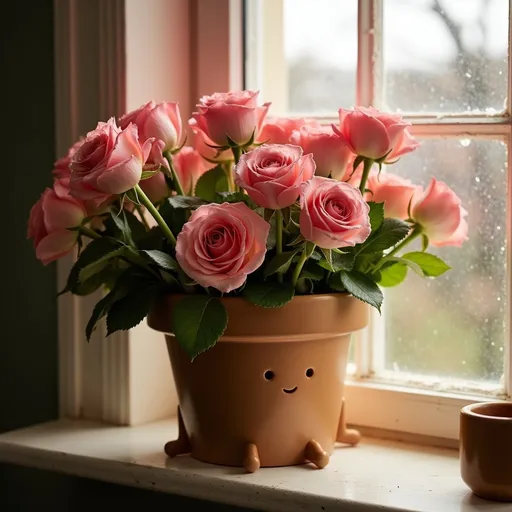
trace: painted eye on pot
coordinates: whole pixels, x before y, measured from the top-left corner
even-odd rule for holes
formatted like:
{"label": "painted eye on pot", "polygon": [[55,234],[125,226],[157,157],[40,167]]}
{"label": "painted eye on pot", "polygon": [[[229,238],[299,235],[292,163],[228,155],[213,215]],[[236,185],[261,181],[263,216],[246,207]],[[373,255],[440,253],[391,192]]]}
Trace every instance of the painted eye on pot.
{"label": "painted eye on pot", "polygon": [[264,374],[264,378],[267,380],[271,380],[273,379],[275,375],[273,371],[271,370],[267,370]]}
{"label": "painted eye on pot", "polygon": [[306,375],[309,379],[310,378],[314,375],[314,369],[312,368],[308,368],[306,371]]}

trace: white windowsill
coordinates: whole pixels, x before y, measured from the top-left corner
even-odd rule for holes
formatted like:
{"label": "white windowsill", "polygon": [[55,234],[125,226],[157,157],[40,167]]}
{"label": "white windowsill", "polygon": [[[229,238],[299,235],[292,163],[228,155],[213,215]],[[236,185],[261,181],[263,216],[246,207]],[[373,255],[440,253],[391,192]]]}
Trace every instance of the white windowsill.
{"label": "white windowsill", "polygon": [[245,474],[242,469],[209,465],[186,456],[168,460],[163,451],[164,442],[175,438],[177,431],[175,419],[134,427],[116,427],[85,421],[61,420],[0,435],[0,461],[62,472],[74,475],[261,510],[280,512],[313,511],[414,511],[439,512],[510,511],[511,504],[483,501],[473,496],[460,479],[458,459],[456,450],[427,448],[393,442],[365,438],[357,448],[338,448],[326,469],[318,470],[306,465],[286,468],[264,468],[253,474]]}

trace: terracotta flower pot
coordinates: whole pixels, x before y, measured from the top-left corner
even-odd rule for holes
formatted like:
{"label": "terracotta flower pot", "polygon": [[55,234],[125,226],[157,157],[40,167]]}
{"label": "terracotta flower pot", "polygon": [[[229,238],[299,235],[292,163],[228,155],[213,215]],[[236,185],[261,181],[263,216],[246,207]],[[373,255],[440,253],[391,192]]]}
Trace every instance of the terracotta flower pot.
{"label": "terracotta flower pot", "polygon": [[180,434],[178,440],[167,443],[165,452],[170,456],[190,452],[194,458],[211,463],[234,466],[243,466],[250,472],[261,466],[285,466],[311,462],[323,468],[328,462],[336,441],[355,444],[360,440],[359,432],[345,429],[343,410],[344,383],[351,333],[365,327],[368,321],[368,306],[347,294],[326,295],[298,296],[281,309],[266,309],[255,306],[241,298],[222,298],[229,316],[228,326],[223,336],[213,348],[201,354],[192,362],[171,333],[172,308],[181,297],[169,296],[160,301],[148,317],[148,326],[165,333],[179,399]]}

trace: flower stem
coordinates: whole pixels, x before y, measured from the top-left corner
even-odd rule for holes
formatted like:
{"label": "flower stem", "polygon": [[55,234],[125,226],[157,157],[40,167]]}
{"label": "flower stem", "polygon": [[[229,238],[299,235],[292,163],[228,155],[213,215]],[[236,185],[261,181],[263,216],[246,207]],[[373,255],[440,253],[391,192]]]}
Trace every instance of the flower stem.
{"label": "flower stem", "polygon": [[235,191],[235,186],[232,169],[231,166],[231,161],[227,161],[222,164],[222,167],[225,173],[227,181],[228,187],[228,191],[231,192]]}
{"label": "flower stem", "polygon": [[146,217],[145,219],[144,213],[141,206],[136,204],[135,205],[136,211],[138,212],[140,219],[144,226],[147,231],[151,231],[149,230],[151,229],[148,223]]}
{"label": "flower stem", "polygon": [[[233,156],[234,158],[235,166],[239,163],[242,152],[241,148],[238,146],[234,146],[230,149],[232,149]],[[233,170],[231,170],[231,179],[233,183],[233,189],[236,193],[240,191],[240,187],[234,182],[233,174]]]}
{"label": "flower stem", "polygon": [[153,217],[162,230],[164,234],[174,248],[176,245],[176,239],[169,227],[156,208],[141,188],[139,184],[135,185],[135,190],[139,198],[143,204],[147,209]]}
{"label": "flower stem", "polygon": [[185,195],[181,184],[179,178],[173,165],[172,156],[171,152],[169,150],[165,151],[164,150],[164,155],[168,162],[170,167],[170,170],[174,186],[177,194],[180,195]]}
{"label": "flower stem", "polygon": [[292,276],[292,284],[294,288],[296,287],[300,276],[300,274],[305,263],[308,258],[308,254],[311,254],[312,251],[307,252],[306,247],[307,243],[303,249],[301,256],[298,262],[297,263]]}
{"label": "flower stem", "polygon": [[242,151],[240,147],[238,146],[233,146],[231,147],[235,163],[235,165],[238,164],[239,161],[241,156]]}
{"label": "flower stem", "polygon": [[365,157],[364,162],[363,172],[359,189],[362,195],[364,195],[366,184],[372,167],[374,162],[372,159],[366,158]]}
{"label": "flower stem", "polygon": [[92,239],[96,239],[101,238],[101,235],[100,235],[90,228],[86,226],[82,225],[81,227],[80,225],[79,231],[80,233],[87,236]]}
{"label": "flower stem", "polygon": [[420,225],[416,224],[413,228],[410,234],[393,248],[388,254],[381,259],[374,269],[374,271],[380,269],[383,265],[387,261],[401,250],[407,245],[415,239],[422,234],[422,228]]}
{"label": "flower stem", "polygon": [[[283,245],[283,216],[282,211],[279,209],[275,211],[276,242],[276,254],[278,255],[282,253]],[[278,272],[277,276],[278,282],[281,283],[283,282],[283,274]]]}

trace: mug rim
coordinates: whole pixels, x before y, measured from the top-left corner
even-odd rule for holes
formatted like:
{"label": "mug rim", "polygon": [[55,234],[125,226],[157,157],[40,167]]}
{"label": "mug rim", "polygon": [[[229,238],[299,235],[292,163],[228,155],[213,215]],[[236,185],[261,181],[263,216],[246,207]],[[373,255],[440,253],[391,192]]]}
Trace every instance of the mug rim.
{"label": "mug rim", "polygon": [[[461,409],[461,414],[476,418],[483,418],[494,421],[504,422],[508,422],[512,423],[512,402],[506,401],[488,401],[486,402],[479,402],[467,405]],[[481,407],[485,407],[488,406],[502,406],[510,408],[510,416],[498,416],[482,413],[475,410]]]}

